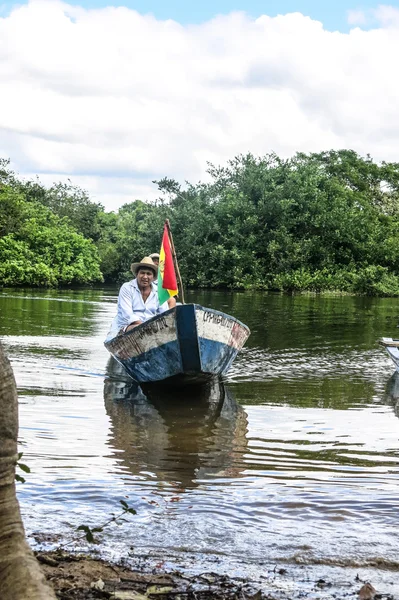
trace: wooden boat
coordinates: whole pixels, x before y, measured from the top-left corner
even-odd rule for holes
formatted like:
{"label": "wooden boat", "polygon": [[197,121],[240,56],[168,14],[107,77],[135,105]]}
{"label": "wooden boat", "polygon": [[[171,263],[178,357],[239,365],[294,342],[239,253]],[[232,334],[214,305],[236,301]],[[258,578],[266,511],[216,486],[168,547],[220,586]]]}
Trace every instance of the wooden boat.
{"label": "wooden boat", "polygon": [[152,318],[124,334],[105,341],[105,346],[111,354],[137,383],[152,383],[157,382],[177,384],[200,383],[208,380],[212,377],[225,374],[250,334],[249,328],[233,317],[221,312],[195,304],[182,304]]}
{"label": "wooden boat", "polygon": [[399,370],[399,339],[389,338],[384,337],[379,340],[379,342],[385,349],[395,365],[396,369]]}

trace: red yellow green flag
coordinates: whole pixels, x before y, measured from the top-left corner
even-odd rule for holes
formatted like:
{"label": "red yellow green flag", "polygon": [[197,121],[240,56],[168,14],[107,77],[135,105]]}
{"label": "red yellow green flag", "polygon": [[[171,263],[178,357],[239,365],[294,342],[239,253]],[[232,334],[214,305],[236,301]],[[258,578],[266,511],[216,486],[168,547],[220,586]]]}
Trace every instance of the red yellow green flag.
{"label": "red yellow green flag", "polygon": [[167,225],[165,223],[162,242],[160,253],[158,272],[158,293],[159,303],[162,304],[170,298],[178,294],[178,289],[175,271],[171,249]]}

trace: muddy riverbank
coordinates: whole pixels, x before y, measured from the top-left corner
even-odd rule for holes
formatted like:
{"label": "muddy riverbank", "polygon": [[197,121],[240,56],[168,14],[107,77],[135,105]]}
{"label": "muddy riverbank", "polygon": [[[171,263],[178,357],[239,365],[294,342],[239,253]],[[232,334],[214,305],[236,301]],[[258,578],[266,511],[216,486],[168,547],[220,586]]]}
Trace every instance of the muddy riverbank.
{"label": "muddy riverbank", "polygon": [[121,564],[112,564],[107,561],[80,554],[76,555],[59,550],[52,552],[37,552],[36,556],[39,561],[47,579],[55,589],[57,596],[60,600],[90,600],[108,598],[118,600],[144,600],[150,598],[157,598],[165,600],[190,599],[255,599],[260,600],[269,596],[264,595],[256,584],[242,579],[231,578],[214,573],[205,573],[194,576],[188,576],[177,571],[165,572],[160,567],[149,572],[129,568]]}
{"label": "muddy riverbank", "polygon": [[290,579],[289,569],[277,565],[259,575],[258,581],[210,572],[192,575],[177,570],[167,571],[161,563],[150,569],[145,566],[146,556],[140,568],[133,568],[121,563],[114,563],[88,555],[70,553],[60,549],[56,551],[40,551],[35,553],[47,579],[53,587],[59,600],[90,600],[103,599],[126,600],[147,600],[152,598],[162,600],[262,600],[315,599],[378,600],[394,600],[395,595],[387,593],[378,593],[371,583],[363,580],[358,575],[340,585],[321,578],[316,581],[306,581],[306,571],[294,587],[284,585],[284,581]]}

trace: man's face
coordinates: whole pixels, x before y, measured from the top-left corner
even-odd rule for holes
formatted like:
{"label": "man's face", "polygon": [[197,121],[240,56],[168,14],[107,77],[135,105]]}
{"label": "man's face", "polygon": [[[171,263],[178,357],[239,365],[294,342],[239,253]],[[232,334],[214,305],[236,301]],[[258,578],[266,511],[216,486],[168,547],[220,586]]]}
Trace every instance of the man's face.
{"label": "man's face", "polygon": [[140,269],[137,274],[137,280],[139,288],[146,287],[151,284],[154,279],[154,272],[150,269]]}
{"label": "man's face", "polygon": [[158,266],[159,264],[159,260],[158,258],[154,258],[152,259],[155,265]]}

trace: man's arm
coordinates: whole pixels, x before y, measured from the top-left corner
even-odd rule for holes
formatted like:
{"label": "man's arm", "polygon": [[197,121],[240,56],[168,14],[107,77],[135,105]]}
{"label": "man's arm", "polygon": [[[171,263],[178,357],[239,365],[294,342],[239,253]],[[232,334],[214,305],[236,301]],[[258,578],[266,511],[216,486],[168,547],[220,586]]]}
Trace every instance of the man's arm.
{"label": "man's arm", "polygon": [[141,324],[142,324],[142,321],[136,321],[132,323],[131,323],[125,327],[124,332],[126,332],[132,329]]}
{"label": "man's arm", "polygon": [[176,299],[172,297],[170,298],[162,304],[159,307],[157,312],[160,313],[162,313],[176,306]]}
{"label": "man's arm", "polygon": [[137,324],[141,323],[141,315],[134,311],[132,296],[129,284],[125,284],[121,287],[118,299],[118,310],[120,322],[124,324],[125,327],[131,324]]}
{"label": "man's arm", "polygon": [[170,309],[176,306],[176,299],[175,297],[171,297],[168,301],[167,299],[168,308]]}

